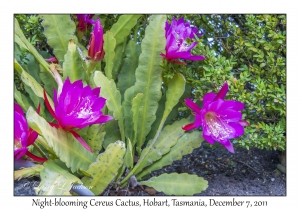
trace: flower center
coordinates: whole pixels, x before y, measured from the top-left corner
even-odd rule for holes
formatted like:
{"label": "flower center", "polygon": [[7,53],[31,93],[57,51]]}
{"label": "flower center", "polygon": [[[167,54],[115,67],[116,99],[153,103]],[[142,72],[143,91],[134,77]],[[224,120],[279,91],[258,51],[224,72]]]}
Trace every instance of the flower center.
{"label": "flower center", "polygon": [[187,51],[188,47],[189,47],[186,41],[182,39],[179,35],[179,32],[172,32],[175,34],[177,47],[179,47],[178,52],[183,52]]}
{"label": "flower center", "polygon": [[188,43],[187,45],[186,41],[183,41],[180,46],[178,51],[180,52],[187,51],[188,47]]}
{"label": "flower center", "polygon": [[85,102],[83,107],[80,107],[79,113],[78,111],[77,113],[77,117],[80,118],[85,118],[89,116],[92,112],[92,110],[90,105],[90,101],[87,97],[87,101]]}
{"label": "flower center", "polygon": [[220,115],[216,115],[216,113],[212,112],[207,112],[205,116],[205,119],[208,129],[210,132],[216,139],[221,140],[225,140],[229,138],[233,132],[233,130],[232,129],[224,119],[222,119]]}

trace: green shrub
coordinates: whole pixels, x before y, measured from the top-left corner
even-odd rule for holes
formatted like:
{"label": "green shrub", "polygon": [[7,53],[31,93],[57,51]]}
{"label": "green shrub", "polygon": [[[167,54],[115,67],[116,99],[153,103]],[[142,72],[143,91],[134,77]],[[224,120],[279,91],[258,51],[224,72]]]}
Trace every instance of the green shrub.
{"label": "green shrub", "polygon": [[218,92],[217,91],[226,79],[228,81],[230,90],[227,98],[241,101],[245,103],[245,109],[243,110],[244,118],[251,124],[245,128],[245,134],[232,142],[246,148],[253,147],[271,149],[285,150],[286,142],[286,15],[248,15],[204,15],[200,16],[192,15],[183,16],[195,25],[203,29],[205,32],[195,50],[195,54],[201,54],[207,56],[204,61],[191,63],[186,66],[187,71],[184,73],[187,80],[192,86],[192,92],[193,96],[201,101],[204,94],[210,91]]}

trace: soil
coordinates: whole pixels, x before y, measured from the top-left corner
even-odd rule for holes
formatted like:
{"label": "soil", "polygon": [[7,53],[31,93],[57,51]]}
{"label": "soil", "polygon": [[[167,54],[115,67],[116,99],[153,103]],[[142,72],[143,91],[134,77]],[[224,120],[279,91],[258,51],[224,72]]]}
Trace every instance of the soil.
{"label": "soil", "polygon": [[[208,181],[208,188],[200,194],[194,194],[200,196],[286,196],[286,175],[278,170],[277,166],[280,162],[279,156],[282,154],[278,151],[270,151],[253,148],[249,150],[242,148],[235,148],[234,155],[222,147],[212,148],[204,144],[199,148],[195,149],[192,154],[184,156],[182,160],[176,161],[172,164],[152,173],[150,176],[157,176],[163,173],[174,173],[172,172],[195,174],[202,177]],[[165,194],[161,192],[157,192],[152,188],[148,187],[138,186],[133,189],[130,187],[117,191],[110,186],[101,195],[122,196],[147,196],[151,195],[158,196],[164,196]],[[39,182],[38,177],[33,177],[14,182],[14,195],[35,195],[33,187],[38,186]]]}

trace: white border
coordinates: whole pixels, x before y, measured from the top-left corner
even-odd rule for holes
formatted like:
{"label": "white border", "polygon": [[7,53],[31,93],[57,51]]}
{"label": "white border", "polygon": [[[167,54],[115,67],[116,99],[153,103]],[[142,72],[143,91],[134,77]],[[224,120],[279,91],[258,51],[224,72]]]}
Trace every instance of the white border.
{"label": "white border", "polygon": [[[181,1],[176,0],[170,1],[163,0],[141,1],[118,1],[114,0],[108,1],[95,0],[79,1],[61,1],[56,0],[42,1],[32,1],[28,0],[8,1],[5,0],[0,2],[1,15],[0,24],[1,29],[0,36],[1,49],[0,52],[0,73],[1,101],[0,106],[1,140],[1,168],[0,172],[1,176],[1,185],[0,189],[1,199],[1,205],[5,207],[28,209],[32,208],[32,197],[13,197],[13,160],[11,150],[12,146],[13,124],[13,18],[13,14],[18,13],[68,13],[72,14],[81,13],[108,13],[112,14],[119,13],[145,13],[149,14],[160,13],[164,14],[191,13],[234,13],[238,14],[243,13],[287,13],[287,79],[288,83],[287,88],[287,96],[288,100],[287,105],[287,171],[287,197],[237,197],[238,200],[268,200],[268,206],[264,209],[287,208],[296,209],[298,196],[298,188],[299,165],[297,155],[299,152],[299,139],[297,132],[299,125],[296,120],[299,115],[299,87],[297,87],[300,69],[298,64],[299,58],[299,10],[295,9],[300,7],[293,1],[265,0],[239,1],[241,0],[229,1],[220,0],[208,1],[199,0]],[[196,198],[207,200],[211,198],[219,200],[229,200],[233,197],[198,197]],[[122,199],[142,200],[149,197],[122,197]],[[97,200],[114,200],[120,197],[97,197]],[[63,209],[82,209],[82,207],[60,207]],[[194,199],[194,197],[180,197],[180,199]],[[63,200],[73,200],[74,198],[68,197]],[[210,207],[209,209],[216,209],[220,207]],[[202,207],[188,207],[194,209]],[[104,207],[97,207],[96,209],[102,208],[107,209]],[[81,198],[88,200],[92,198]],[[128,209],[133,207],[122,207]]]}

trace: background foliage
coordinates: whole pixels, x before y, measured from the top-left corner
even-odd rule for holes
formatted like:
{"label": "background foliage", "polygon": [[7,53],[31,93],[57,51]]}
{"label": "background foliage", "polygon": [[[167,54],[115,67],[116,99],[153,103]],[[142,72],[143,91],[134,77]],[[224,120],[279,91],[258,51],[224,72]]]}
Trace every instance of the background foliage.
{"label": "background foliage", "polygon": [[227,98],[238,100],[244,102],[246,107],[242,113],[251,125],[245,128],[245,135],[232,142],[247,148],[252,146],[261,148],[285,150],[286,140],[286,15],[235,15],[203,15],[196,17],[193,15],[187,15],[186,18],[191,20],[205,32],[200,43],[197,48],[199,52],[207,56],[204,62],[200,62],[198,66],[191,67],[186,76],[193,87],[195,96],[200,98],[209,90],[217,91],[224,80],[230,81],[230,91]]}

